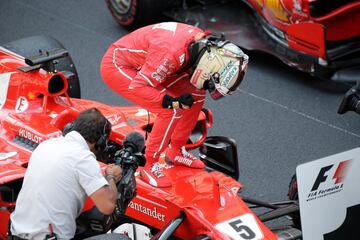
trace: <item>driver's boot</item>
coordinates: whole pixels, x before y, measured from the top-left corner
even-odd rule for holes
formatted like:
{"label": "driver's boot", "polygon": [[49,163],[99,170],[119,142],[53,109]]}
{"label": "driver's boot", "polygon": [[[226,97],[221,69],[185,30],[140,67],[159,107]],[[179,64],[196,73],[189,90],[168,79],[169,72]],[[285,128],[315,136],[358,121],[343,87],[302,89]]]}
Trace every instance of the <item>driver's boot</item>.
{"label": "driver's boot", "polygon": [[202,169],[206,166],[205,165],[202,161],[191,154],[192,153],[187,152],[184,146],[179,148],[174,148],[170,145],[166,151],[165,157],[166,163],[180,166],[184,166],[192,168]]}
{"label": "driver's boot", "polygon": [[145,166],[140,172],[140,176],[143,181],[155,187],[159,187],[160,188],[165,187],[169,187],[172,185],[170,180],[165,174],[162,170],[162,168],[159,162],[156,162]]}

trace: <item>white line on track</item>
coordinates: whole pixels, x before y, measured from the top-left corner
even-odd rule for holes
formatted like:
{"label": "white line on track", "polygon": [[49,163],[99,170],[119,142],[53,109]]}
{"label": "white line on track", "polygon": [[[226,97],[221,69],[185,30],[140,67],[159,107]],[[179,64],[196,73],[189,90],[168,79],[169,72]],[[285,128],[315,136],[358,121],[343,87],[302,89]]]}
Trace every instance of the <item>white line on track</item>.
{"label": "white line on track", "polygon": [[258,99],[271,104],[287,110],[306,118],[326,126],[337,130],[347,134],[351,135],[355,137],[360,138],[360,135],[342,128],[334,125],[330,123],[323,121],[315,117],[309,115],[305,113],[301,112],[297,110],[273,101],[259,96],[255,94],[245,91],[241,89],[238,89],[239,92],[246,94],[250,96]]}

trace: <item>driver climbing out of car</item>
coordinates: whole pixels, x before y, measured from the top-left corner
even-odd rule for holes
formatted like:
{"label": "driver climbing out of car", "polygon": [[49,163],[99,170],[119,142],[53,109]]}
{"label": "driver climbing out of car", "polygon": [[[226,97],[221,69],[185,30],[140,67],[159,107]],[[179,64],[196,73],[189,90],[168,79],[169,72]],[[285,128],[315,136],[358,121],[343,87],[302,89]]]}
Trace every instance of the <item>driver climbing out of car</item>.
{"label": "driver climbing out of car", "polygon": [[75,120],[65,136],[50,139],[43,142],[34,150],[30,158],[22,187],[16,202],[16,207],[11,216],[11,223],[9,227],[9,239],[15,240],[28,239],[40,240],[49,239],[71,239],[75,236],[76,225],[75,221],[82,209],[88,195],[101,213],[108,215],[112,213],[115,207],[117,196],[116,184],[122,176],[122,169],[116,165],[109,165],[105,170],[105,176],[102,175],[99,164],[96,160],[96,155],[101,155],[105,148],[107,140],[111,130],[111,123],[94,107],[81,112]]}
{"label": "driver climbing out of car", "polygon": [[188,140],[197,120],[204,103],[207,89],[214,100],[232,94],[240,84],[247,69],[248,57],[239,47],[223,38],[217,37],[199,28],[187,24],[172,22],[165,22],[144,27],[126,35],[115,42],[108,49],[101,62],[101,75],[105,83],[113,90],[126,99],[157,115],[146,143],[145,155],[147,162],[146,166],[140,171],[140,178],[155,187],[171,187],[171,182],[158,161],[161,153],[165,151],[165,159],[168,164],[204,169],[204,163],[187,151],[184,146]]}

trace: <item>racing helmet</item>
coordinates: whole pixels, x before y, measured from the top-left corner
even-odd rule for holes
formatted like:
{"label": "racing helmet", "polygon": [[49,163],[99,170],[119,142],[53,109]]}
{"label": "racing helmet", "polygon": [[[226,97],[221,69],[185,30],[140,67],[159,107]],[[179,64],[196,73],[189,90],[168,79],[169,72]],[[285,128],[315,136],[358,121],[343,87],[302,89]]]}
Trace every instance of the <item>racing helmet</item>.
{"label": "racing helmet", "polygon": [[189,49],[190,57],[189,62],[193,61],[192,66],[193,72],[190,81],[197,89],[207,89],[209,92],[211,97],[216,100],[222,97],[231,95],[237,88],[240,84],[246,72],[248,63],[248,57],[239,47],[232,43],[225,40],[223,36],[221,38],[214,36],[210,36],[197,41],[190,45]]}

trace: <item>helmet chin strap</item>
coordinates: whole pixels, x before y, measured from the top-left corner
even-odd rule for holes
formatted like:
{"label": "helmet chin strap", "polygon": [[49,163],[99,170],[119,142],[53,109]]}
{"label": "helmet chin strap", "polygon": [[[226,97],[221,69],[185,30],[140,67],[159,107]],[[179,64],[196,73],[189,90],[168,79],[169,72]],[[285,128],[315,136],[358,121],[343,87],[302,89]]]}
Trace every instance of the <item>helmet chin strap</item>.
{"label": "helmet chin strap", "polygon": [[211,91],[215,89],[215,84],[212,82],[214,81],[208,80],[204,82],[204,84],[203,88],[206,90]]}

